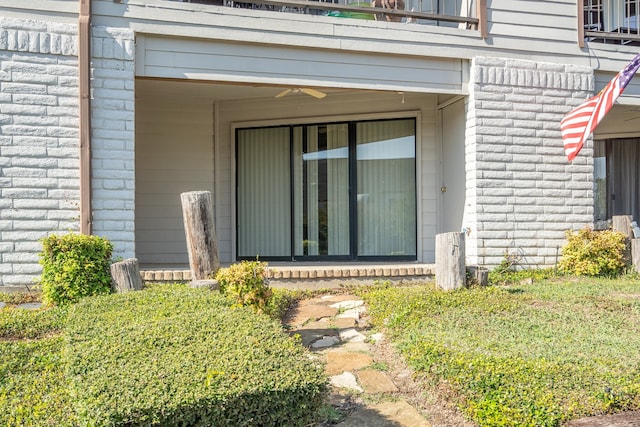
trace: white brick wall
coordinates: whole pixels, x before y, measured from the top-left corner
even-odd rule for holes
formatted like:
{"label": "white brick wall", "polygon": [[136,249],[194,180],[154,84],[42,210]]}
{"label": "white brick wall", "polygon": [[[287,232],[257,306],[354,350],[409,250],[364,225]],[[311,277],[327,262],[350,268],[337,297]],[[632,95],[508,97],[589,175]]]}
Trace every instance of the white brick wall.
{"label": "white brick wall", "polygon": [[[0,18],[0,286],[32,284],[41,272],[38,257],[41,247],[39,240],[52,233],[60,234],[79,229],[79,170],[77,25]],[[114,244],[115,256],[134,257],[134,103],[133,32],[93,27],[92,89],[93,207],[94,234],[109,238]]]}
{"label": "white brick wall", "polygon": [[51,233],[64,233],[78,228],[78,128],[77,49],[76,26],[57,23],[53,24],[34,21],[0,18],[0,285],[16,285],[31,284],[41,271],[38,263],[39,239]]}
{"label": "white brick wall", "polygon": [[470,225],[472,232],[467,239],[468,262],[484,265],[498,265],[507,253],[519,256],[521,265],[532,267],[555,264],[558,247],[564,244],[564,230],[582,227],[593,222],[593,173],[592,144],[587,144],[576,159],[570,164],[564,154],[559,125],[562,116],[586,99],[594,90],[594,76],[591,68],[508,59],[477,57],[472,63],[466,134],[467,209],[464,223]]}
{"label": "white brick wall", "polygon": [[92,151],[93,233],[108,238],[114,245],[114,256],[126,258],[135,256],[135,239],[134,216],[135,202],[134,101],[134,85],[135,79],[134,60],[134,34],[131,30],[94,27],[92,35]]}

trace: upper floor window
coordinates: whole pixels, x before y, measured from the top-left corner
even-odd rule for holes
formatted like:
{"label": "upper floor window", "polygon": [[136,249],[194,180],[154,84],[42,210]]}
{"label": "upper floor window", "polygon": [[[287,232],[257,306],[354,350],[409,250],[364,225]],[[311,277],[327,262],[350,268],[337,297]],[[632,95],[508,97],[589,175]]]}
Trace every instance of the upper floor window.
{"label": "upper floor window", "polygon": [[640,20],[638,16],[640,12],[640,0],[583,0],[584,35],[586,41],[594,42],[629,45],[640,45],[640,32],[638,26]]}

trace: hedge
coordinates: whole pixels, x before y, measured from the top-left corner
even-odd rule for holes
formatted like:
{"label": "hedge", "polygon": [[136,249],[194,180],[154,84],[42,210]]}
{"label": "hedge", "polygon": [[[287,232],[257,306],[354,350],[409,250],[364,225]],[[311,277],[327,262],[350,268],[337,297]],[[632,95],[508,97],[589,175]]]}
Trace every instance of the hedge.
{"label": "hedge", "polygon": [[43,302],[47,305],[64,305],[76,302],[85,296],[110,294],[111,290],[111,283],[110,268],[113,245],[107,239],[91,235],[85,235],[71,233],[62,236],[52,235],[41,240],[43,249],[40,255],[40,264],[44,267],[40,278]]}
{"label": "hedge", "polygon": [[232,302],[218,293],[175,285],[156,287],[139,292],[89,298],[70,308],[65,337],[67,344],[65,355],[71,398],[80,424],[95,426],[135,425],[190,426],[306,425],[315,418],[328,388],[322,366],[312,361],[302,346],[284,333],[279,323],[244,308],[230,309]]}

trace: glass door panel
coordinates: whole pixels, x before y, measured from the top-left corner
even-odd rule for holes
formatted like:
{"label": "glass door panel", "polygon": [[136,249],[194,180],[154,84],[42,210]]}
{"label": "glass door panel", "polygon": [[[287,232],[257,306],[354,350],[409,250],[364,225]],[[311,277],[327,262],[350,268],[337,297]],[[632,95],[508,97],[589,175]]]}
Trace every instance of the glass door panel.
{"label": "glass door panel", "polygon": [[415,144],[415,120],[409,119],[358,123],[356,128],[357,188],[357,226],[358,256],[415,256],[417,251],[416,242],[416,189]]}
{"label": "glass door panel", "polygon": [[237,134],[237,216],[238,256],[243,258],[268,257],[291,257],[291,249],[290,142],[290,127],[277,128],[249,129],[239,130]]}
{"label": "glass door panel", "polygon": [[295,127],[293,132],[294,216],[294,240],[295,256],[346,256],[350,255],[349,244],[350,235],[349,218],[349,169],[348,124],[332,124],[328,125],[300,126]]}

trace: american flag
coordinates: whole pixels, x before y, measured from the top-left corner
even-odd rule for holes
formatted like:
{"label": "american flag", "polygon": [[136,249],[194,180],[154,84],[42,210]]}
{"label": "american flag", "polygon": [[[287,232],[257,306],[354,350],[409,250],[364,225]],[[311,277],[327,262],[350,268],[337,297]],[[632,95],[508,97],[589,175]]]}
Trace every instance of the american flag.
{"label": "american flag", "polygon": [[589,99],[566,115],[561,121],[561,130],[565,153],[570,161],[574,159],[581,149],[585,141],[612,107],[616,100],[622,93],[640,66],[640,53],[633,58],[633,60],[621,71],[595,96]]}

